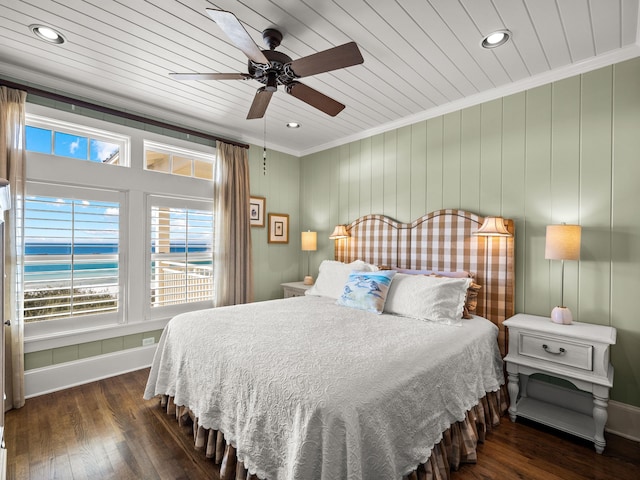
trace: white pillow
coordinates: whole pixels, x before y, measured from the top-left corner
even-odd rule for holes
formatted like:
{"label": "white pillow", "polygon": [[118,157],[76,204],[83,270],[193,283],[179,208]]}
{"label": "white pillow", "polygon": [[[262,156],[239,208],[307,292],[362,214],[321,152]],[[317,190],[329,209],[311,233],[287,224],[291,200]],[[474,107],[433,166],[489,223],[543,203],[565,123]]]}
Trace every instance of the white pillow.
{"label": "white pillow", "polygon": [[467,291],[471,278],[449,278],[420,275],[412,275],[397,273],[394,278],[389,290],[383,312],[453,325],[460,325]]}
{"label": "white pillow", "polygon": [[376,271],[377,267],[368,263],[358,260],[348,264],[337,261],[329,260],[325,260],[320,264],[318,277],[314,285],[305,292],[306,295],[319,296],[323,296],[337,299],[342,295],[344,287],[348,280],[349,274],[353,271],[364,271],[369,272]]}

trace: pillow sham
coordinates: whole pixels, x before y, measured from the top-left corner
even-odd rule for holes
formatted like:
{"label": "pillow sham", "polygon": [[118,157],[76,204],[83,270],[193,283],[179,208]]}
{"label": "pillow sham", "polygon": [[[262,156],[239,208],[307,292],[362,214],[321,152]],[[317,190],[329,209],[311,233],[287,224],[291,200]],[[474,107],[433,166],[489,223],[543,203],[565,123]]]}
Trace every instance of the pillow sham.
{"label": "pillow sham", "polygon": [[464,271],[457,271],[453,272],[445,271],[423,270],[404,269],[394,269],[399,273],[415,275],[437,275],[445,277],[456,278],[470,278],[474,277],[468,272]]}
{"label": "pillow sham", "polygon": [[336,304],[380,314],[383,312],[389,288],[396,273],[392,270],[368,272],[355,271],[350,274],[346,283],[344,286],[342,295],[338,299]]}
{"label": "pillow sham", "polygon": [[462,316],[467,289],[471,282],[471,278],[454,278],[419,275],[411,275],[399,273],[395,276],[386,300],[384,312],[409,317],[452,325],[460,325]]}
{"label": "pillow sham", "polygon": [[[475,313],[477,305],[478,294],[481,286],[473,281],[473,276],[470,275],[472,281],[471,281],[467,289],[462,316],[463,319],[472,319]],[[439,277],[448,277],[447,272],[438,272],[438,274],[433,273],[428,276]],[[445,275],[440,274],[441,273],[445,273]]]}
{"label": "pillow sham", "polygon": [[320,264],[318,276],[314,285],[305,292],[306,295],[319,296],[323,296],[337,299],[343,294],[343,288],[349,277],[349,274],[353,271],[374,271],[378,268],[368,263],[358,260],[348,264],[342,262],[331,260],[325,260]]}
{"label": "pillow sham", "polygon": [[467,291],[465,299],[465,304],[463,310],[462,318],[467,319],[471,319],[475,313],[477,305],[478,293],[481,288],[481,286],[473,281],[474,275],[465,271],[457,271],[453,272],[445,271],[421,270],[404,269],[395,269],[399,273],[415,275],[425,275],[455,278],[471,278],[472,280]]}

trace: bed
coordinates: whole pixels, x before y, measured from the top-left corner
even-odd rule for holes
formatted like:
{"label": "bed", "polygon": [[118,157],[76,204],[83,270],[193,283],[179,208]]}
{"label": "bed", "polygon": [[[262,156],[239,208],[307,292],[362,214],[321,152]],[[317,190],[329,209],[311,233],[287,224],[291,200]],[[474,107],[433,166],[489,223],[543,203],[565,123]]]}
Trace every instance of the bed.
{"label": "bed", "polygon": [[[506,340],[501,322],[513,313],[513,237],[485,238],[472,235],[484,218],[458,210],[439,210],[406,225],[380,215],[366,215],[347,226],[350,238],[336,241],[334,261],[323,262],[316,284],[307,296],[185,313],[171,320],[162,334],[144,395],[147,399],[158,396],[162,405],[182,423],[193,422],[195,445],[219,463],[222,479],[353,479],[448,478],[450,468],[476,460],[476,445],[496,422],[506,407],[502,361]],[[465,295],[472,283],[482,286],[468,316],[430,314],[435,321],[428,321],[413,314],[416,302],[407,302],[407,286],[426,288],[419,297],[426,302],[434,286],[455,292],[457,310],[469,305]],[[349,283],[375,280],[375,296],[385,289],[386,303],[377,314],[344,302],[355,297],[345,298]],[[449,278],[448,272],[473,272],[474,277]],[[439,275],[424,275],[423,270],[437,271]],[[338,272],[349,280],[342,286]],[[507,228],[513,231],[513,223],[507,220]]]}

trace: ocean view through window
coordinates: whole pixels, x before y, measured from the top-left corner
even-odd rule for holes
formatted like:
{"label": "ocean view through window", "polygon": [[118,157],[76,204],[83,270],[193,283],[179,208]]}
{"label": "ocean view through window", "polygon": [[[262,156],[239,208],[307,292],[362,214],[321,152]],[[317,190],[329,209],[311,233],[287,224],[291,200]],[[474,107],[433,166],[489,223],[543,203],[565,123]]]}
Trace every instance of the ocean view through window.
{"label": "ocean view through window", "polygon": [[28,196],[25,200],[24,240],[25,244],[24,269],[24,315],[26,323],[79,316],[114,313],[118,311],[120,294],[119,281],[119,250],[120,238],[119,215],[120,205],[116,202],[37,196]]}

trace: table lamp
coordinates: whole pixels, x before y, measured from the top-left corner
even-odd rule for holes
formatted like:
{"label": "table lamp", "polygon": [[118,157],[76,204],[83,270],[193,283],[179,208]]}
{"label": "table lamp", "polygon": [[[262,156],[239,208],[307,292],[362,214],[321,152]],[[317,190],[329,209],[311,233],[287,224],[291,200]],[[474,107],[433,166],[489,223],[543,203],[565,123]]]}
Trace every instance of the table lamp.
{"label": "table lamp", "polygon": [[551,320],[556,323],[561,324],[571,324],[573,320],[571,311],[564,304],[563,294],[564,286],[564,260],[578,260],[580,255],[581,231],[581,226],[577,225],[568,225],[563,223],[559,225],[547,225],[546,230],[545,259],[554,260],[561,260],[561,305],[554,308],[551,313]]}
{"label": "table lamp", "polygon": [[336,225],[334,229],[334,230],[329,237],[331,239],[337,239],[348,238],[349,234],[346,229],[346,225]]}
{"label": "table lamp", "polygon": [[301,250],[307,252],[308,261],[307,270],[307,274],[304,278],[304,285],[313,285],[313,278],[310,274],[310,251],[316,251],[317,247],[317,232],[307,231],[305,232],[301,232]]}

